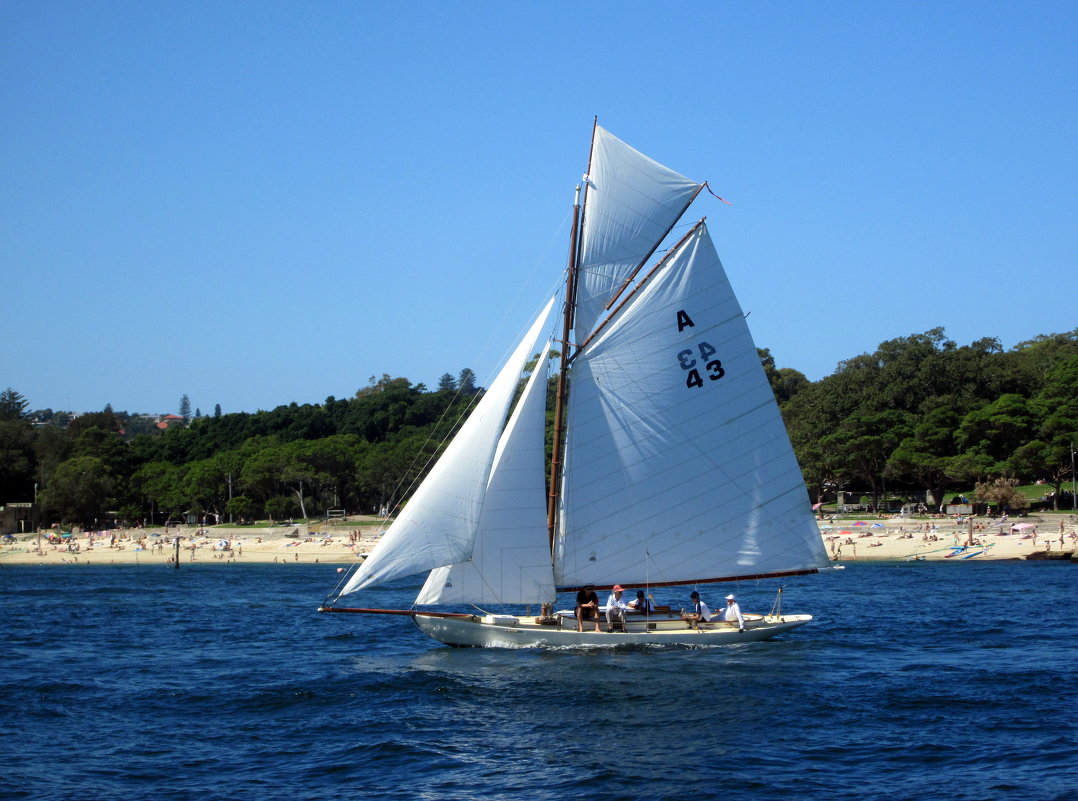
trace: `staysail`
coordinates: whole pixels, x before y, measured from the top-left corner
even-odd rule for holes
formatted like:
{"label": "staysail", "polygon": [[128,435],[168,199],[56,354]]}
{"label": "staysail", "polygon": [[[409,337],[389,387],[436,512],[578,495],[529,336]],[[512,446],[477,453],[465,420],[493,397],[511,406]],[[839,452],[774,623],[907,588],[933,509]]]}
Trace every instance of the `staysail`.
{"label": "staysail", "polygon": [[511,401],[524,366],[547,323],[554,301],[552,297],[442,456],[367,559],[351,577],[339,594],[344,595],[394,578],[466,561],[471,557],[489,474]]}
{"label": "staysail", "polygon": [[705,226],[701,225],[574,359],[568,410],[567,454],[561,496],[561,518],[556,546],[555,581],[562,587],[619,582],[629,584],[681,583],[818,568],[829,564],[809,506],[803,479],[772,392],[744,318]]}
{"label": "staysail", "polygon": [[582,340],[604,314],[605,308],[631,274],[644,263],[703,186],[656,162],[623,142],[596,124],[591,162],[587,179],[585,222],[579,271],[575,323],[578,339]]}
{"label": "staysail", "polygon": [[487,487],[472,555],[469,562],[433,569],[415,602],[419,605],[457,603],[490,604],[534,603],[555,597],[550,549],[546,540],[545,461],[546,366],[550,351],[549,344],[543,351],[499,443]]}

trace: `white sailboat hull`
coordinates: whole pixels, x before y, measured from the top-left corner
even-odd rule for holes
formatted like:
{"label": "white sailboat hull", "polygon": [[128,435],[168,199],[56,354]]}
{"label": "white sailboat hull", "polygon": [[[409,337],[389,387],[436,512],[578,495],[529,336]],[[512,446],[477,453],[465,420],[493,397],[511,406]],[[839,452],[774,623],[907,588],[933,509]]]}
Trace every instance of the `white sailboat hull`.
{"label": "white sailboat hull", "polygon": [[415,613],[413,620],[422,631],[435,640],[456,647],[524,648],[563,647],[592,649],[631,646],[663,646],[692,647],[728,645],[766,640],[810,622],[812,615],[785,615],[746,621],[746,631],[740,632],[735,624],[722,622],[704,623],[696,630],[680,620],[628,621],[625,631],[610,632],[589,630],[577,632],[574,620],[569,619],[554,625],[539,625],[531,618],[516,618],[495,616],[443,617]]}

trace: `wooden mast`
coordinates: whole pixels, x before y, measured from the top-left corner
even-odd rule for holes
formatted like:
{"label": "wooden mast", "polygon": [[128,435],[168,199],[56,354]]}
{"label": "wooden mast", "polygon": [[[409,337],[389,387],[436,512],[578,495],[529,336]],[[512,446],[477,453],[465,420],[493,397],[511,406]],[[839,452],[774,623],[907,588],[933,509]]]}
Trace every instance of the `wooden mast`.
{"label": "wooden mast", "polygon": [[[573,222],[571,232],[569,263],[567,274],[561,345],[561,356],[555,403],[554,424],[548,508],[548,542],[553,557],[561,468],[561,449],[564,438],[564,411],[570,356],[570,333],[573,326],[580,255],[580,245],[583,217],[580,195],[581,187],[578,183],[575,193]],[[597,122],[596,116],[593,121],[593,131],[587,171],[590,175]],[[584,179],[584,209],[587,201],[587,174]]]}

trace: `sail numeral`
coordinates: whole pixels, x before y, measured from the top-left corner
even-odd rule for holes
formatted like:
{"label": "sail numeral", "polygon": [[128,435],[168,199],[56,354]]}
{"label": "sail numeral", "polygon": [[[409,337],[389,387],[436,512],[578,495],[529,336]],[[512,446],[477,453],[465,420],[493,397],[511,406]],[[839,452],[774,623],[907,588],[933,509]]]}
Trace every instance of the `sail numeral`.
{"label": "sail numeral", "polygon": [[709,358],[717,353],[717,349],[706,342],[699,342],[695,349],[685,349],[677,353],[678,362],[681,369],[686,370],[686,387],[691,388],[704,386],[703,378],[697,366],[698,360],[695,356],[699,355],[699,361],[704,363],[705,373],[708,379],[714,381],[722,378],[726,375],[721,361]]}

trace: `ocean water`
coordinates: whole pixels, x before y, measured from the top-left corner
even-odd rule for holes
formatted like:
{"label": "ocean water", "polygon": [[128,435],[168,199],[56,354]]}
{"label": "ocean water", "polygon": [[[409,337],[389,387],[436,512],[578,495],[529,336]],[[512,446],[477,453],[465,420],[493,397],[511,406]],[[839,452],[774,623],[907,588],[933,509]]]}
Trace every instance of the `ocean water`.
{"label": "ocean water", "polygon": [[[42,801],[226,799],[299,801],[303,799],[724,799],[1020,801],[1078,799],[1078,636],[1075,625],[1078,566],[1064,563],[921,563],[862,564],[786,582],[785,611],[815,613],[817,621],[773,642],[700,650],[520,651],[448,649],[425,638],[407,618],[318,614],[315,609],[336,581],[335,565],[184,565],[182,569],[122,567],[0,567],[0,743],[3,747],[0,798]],[[419,584],[405,581],[362,597],[372,607],[407,607]],[[744,610],[770,610],[776,581],[736,586]],[[656,596],[686,606],[689,588]],[[704,596],[718,602],[727,587],[701,587]]]}

